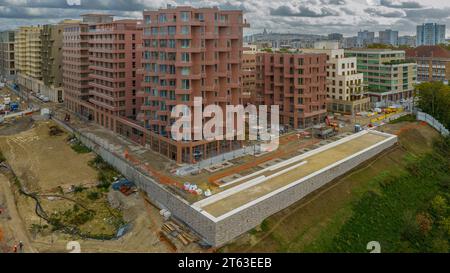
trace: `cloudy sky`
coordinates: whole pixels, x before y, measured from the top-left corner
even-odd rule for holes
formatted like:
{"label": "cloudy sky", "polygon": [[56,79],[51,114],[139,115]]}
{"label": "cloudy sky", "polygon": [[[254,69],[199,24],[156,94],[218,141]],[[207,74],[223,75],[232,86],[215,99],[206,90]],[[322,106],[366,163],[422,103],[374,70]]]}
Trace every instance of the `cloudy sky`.
{"label": "cloudy sky", "polygon": [[401,35],[415,34],[415,26],[424,22],[435,22],[447,24],[447,36],[450,36],[450,0],[444,0],[189,0],[30,0],[0,0],[0,29],[11,29],[21,25],[52,23],[68,18],[78,18],[80,14],[91,12],[108,12],[120,17],[142,17],[142,10],[164,7],[168,4],[177,5],[209,6],[218,6],[225,9],[244,9],[246,19],[251,23],[251,28],[246,30],[246,34],[259,33],[265,28],[271,31],[280,32],[324,34],[332,32],[340,32],[348,36],[354,35],[359,29],[366,29],[377,31],[387,28],[399,29]]}

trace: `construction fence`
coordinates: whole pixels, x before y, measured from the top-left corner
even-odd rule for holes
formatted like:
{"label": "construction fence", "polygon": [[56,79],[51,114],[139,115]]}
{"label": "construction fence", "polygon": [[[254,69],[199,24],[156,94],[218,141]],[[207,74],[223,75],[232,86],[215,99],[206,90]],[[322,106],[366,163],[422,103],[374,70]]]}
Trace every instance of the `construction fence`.
{"label": "construction fence", "polygon": [[427,123],[441,133],[441,135],[445,136],[449,136],[450,134],[449,130],[442,124],[438,121],[432,116],[428,114],[423,112],[417,111],[417,115],[416,116],[418,120],[423,121]]}

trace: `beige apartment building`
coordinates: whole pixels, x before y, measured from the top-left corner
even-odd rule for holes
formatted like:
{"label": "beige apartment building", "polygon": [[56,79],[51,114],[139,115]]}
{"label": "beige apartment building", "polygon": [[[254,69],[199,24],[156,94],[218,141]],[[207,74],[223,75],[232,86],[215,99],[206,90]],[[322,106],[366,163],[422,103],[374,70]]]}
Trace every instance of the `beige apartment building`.
{"label": "beige apartment building", "polygon": [[322,41],[314,43],[314,48],[310,49],[302,49],[303,52],[308,53],[323,53],[327,54],[327,107],[328,111],[350,114],[368,110],[370,107],[370,100],[366,94],[366,90],[367,86],[364,82],[364,74],[357,72],[357,61],[356,57],[345,57],[344,50],[339,48],[339,43],[334,41]]}
{"label": "beige apartment building", "polygon": [[18,78],[17,78],[19,85],[24,86],[28,90],[33,90],[36,83],[35,80],[42,80],[41,65],[41,37],[40,37],[42,26],[23,26],[16,31],[15,48],[16,67],[18,74]]}
{"label": "beige apartment building", "polygon": [[377,107],[381,107],[400,103],[412,97],[417,75],[417,65],[414,60],[409,60],[405,59],[405,51],[400,50],[380,49],[353,49],[345,51],[345,57],[357,57],[357,71],[364,73],[364,81],[368,86],[368,94],[373,105]]}
{"label": "beige apartment building", "polygon": [[21,27],[16,31],[15,48],[15,52],[17,75],[17,82],[21,90],[27,92],[33,92],[38,95],[42,95],[46,97],[51,101],[56,102],[62,102],[64,98],[62,84],[62,44],[63,22],[56,25],[30,26]]}

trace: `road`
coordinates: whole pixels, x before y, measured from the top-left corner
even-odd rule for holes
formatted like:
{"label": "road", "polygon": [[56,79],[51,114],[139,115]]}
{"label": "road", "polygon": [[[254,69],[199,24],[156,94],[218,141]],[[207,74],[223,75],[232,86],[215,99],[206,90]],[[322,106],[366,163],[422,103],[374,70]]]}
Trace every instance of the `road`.
{"label": "road", "polygon": [[24,252],[29,252],[33,253],[37,252],[32,246],[31,241],[29,237],[21,217],[17,209],[16,203],[14,199],[14,195],[11,189],[9,181],[3,174],[0,174],[0,189],[4,196],[6,203],[6,210],[10,217],[7,221],[1,222],[3,224],[2,227],[6,233],[11,235],[17,243],[21,240],[24,244]]}

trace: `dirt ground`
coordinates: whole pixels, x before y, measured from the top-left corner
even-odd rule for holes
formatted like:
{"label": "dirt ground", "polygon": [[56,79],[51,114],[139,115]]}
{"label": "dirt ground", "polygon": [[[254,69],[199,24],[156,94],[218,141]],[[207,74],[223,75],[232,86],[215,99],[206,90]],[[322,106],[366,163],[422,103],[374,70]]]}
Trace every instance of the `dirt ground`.
{"label": "dirt ground", "polygon": [[59,136],[49,136],[49,127],[54,124],[50,122],[39,122],[34,124],[33,128],[27,130],[15,135],[6,136],[0,136],[0,149],[20,180],[24,182],[27,189],[31,191],[40,191],[41,193],[53,190],[59,186],[66,188],[71,185],[88,184],[95,184],[97,177],[97,173],[94,169],[87,165],[88,161],[94,158],[94,154],[76,154],[66,142],[68,134],[64,133]]}
{"label": "dirt ground", "polygon": [[[111,240],[84,240],[59,232],[52,232],[48,229],[44,232],[34,232],[31,225],[45,226],[47,223],[35,214],[35,200],[18,193],[18,188],[9,181],[4,175],[0,175],[0,252],[11,252],[14,245],[20,241],[24,243],[24,252],[68,252],[66,246],[69,241],[79,241],[82,252],[172,252],[171,247],[165,243],[160,241],[158,234],[163,223],[163,219],[159,214],[159,210],[147,203],[138,192],[127,197],[119,192],[110,191],[108,195],[122,212],[123,218],[132,227],[122,238]],[[22,126],[29,121],[19,121],[8,127],[8,135],[3,134],[0,138],[0,149],[22,184],[26,186],[27,191],[37,192],[41,194],[54,194],[59,185],[66,189],[69,185],[90,184],[96,184],[98,172],[87,164],[95,155],[91,153],[85,154],[78,154],[70,148],[66,141],[67,133],[57,136],[50,136],[48,131],[53,122],[33,122],[28,126]],[[50,213],[69,208],[74,205],[62,200],[49,200],[44,197],[40,200],[43,207]],[[191,243],[191,247],[182,251],[199,252]],[[0,132],[6,132],[0,128]]]}
{"label": "dirt ground", "polygon": [[382,127],[382,131],[399,134],[399,145],[385,152],[363,164],[363,165],[310,195],[304,199],[272,216],[266,219],[261,226],[241,236],[231,243],[220,250],[224,252],[320,252],[322,242],[332,240],[333,234],[338,233],[340,226],[352,215],[351,204],[357,200],[365,193],[370,190],[376,191],[378,184],[369,178],[381,177],[386,172],[401,172],[405,163],[403,159],[406,154],[419,155],[430,150],[432,140],[439,135],[434,129],[419,122],[404,122],[396,124],[389,124]]}

